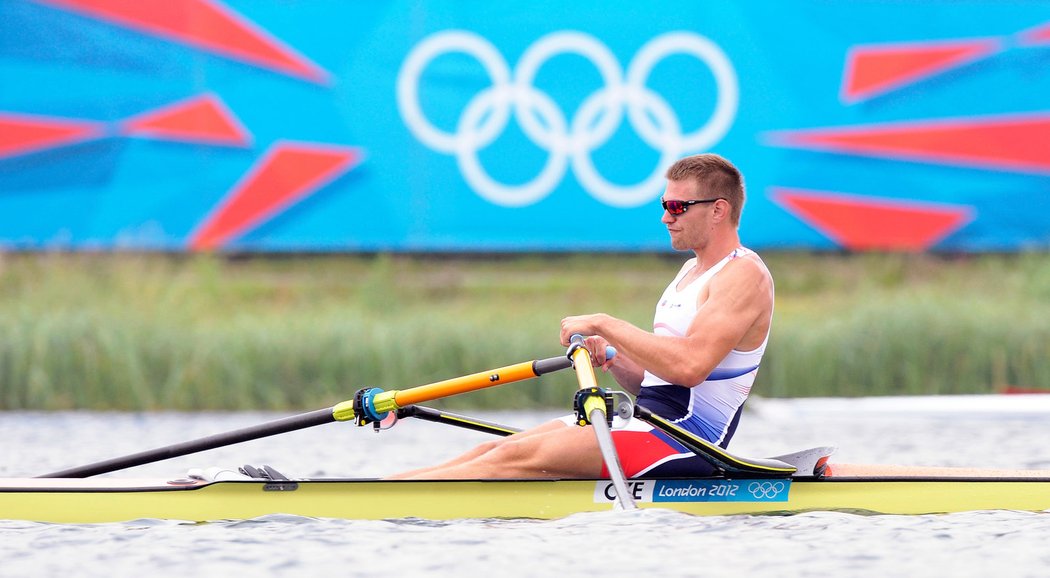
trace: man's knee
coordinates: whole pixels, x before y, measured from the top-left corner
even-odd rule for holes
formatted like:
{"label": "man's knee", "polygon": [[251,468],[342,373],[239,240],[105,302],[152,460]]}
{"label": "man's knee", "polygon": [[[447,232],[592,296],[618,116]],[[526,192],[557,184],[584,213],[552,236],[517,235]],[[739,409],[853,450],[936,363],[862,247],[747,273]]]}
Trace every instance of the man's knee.
{"label": "man's knee", "polygon": [[517,441],[510,441],[503,440],[495,442],[490,442],[493,447],[483,454],[483,458],[494,463],[507,464],[519,464],[526,463],[535,456],[535,451],[531,444]]}

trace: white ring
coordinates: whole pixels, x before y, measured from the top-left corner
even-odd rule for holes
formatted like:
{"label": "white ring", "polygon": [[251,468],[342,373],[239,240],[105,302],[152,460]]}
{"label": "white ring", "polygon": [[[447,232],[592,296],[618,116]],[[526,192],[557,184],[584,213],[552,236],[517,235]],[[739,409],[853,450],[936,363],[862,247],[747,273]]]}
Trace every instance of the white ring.
{"label": "white ring", "polygon": [[[594,198],[614,207],[634,207],[657,197],[664,187],[663,170],[681,155],[706,150],[723,138],[735,118],[739,97],[736,73],[723,51],[709,39],[691,32],[670,32],[646,42],[628,66],[625,79],[615,55],[596,38],[580,32],[560,31],[544,36],[527,48],[513,74],[496,48],[484,38],[471,32],[452,30],[431,35],[414,48],[403,63],[397,81],[397,102],[404,122],[420,142],[439,153],[454,154],[466,182],[480,196],[502,206],[521,207],[541,200],[563,181],[570,162],[579,184]],[[419,100],[419,83],[425,68],[439,55],[460,51],[478,60],[493,83],[473,97],[462,111],[455,133],[441,131],[427,120]],[[666,100],[645,85],[657,64],[668,56],[680,53],[695,57],[712,71],[717,91],[715,107],[707,121],[694,131],[684,135],[677,116]],[[509,185],[492,178],[480,163],[479,152],[496,141],[505,129],[512,113],[527,138],[548,153],[548,160],[537,176],[522,185]],[[606,86],[587,96],[569,121],[551,97],[532,85],[542,65],[558,54],[578,54],[594,64]],[[643,142],[659,152],[658,164],[648,176],[633,185],[611,184],[594,165],[591,156],[617,132],[626,110],[628,121]]]}
{"label": "white ring", "polygon": [[[443,132],[430,124],[420,106],[418,90],[422,72],[433,59],[445,53],[461,52],[475,57],[487,72],[494,86],[501,87],[510,83],[510,72],[506,63],[495,47],[480,35],[464,31],[447,31],[428,38],[415,47],[403,64],[397,80],[397,100],[402,116],[417,138],[429,147],[442,152],[450,153],[457,150],[457,142],[461,137],[457,134]],[[500,132],[509,118],[509,109],[505,109],[489,120],[494,132]]]}
{"label": "white ring", "polygon": [[[544,36],[529,47],[518,62],[515,75],[515,90],[520,94],[533,92],[532,83],[543,64],[553,56],[564,53],[574,53],[584,57],[594,63],[606,86],[619,87],[622,83],[622,74],[619,63],[616,58],[606,46],[591,36],[576,32],[559,32]],[[515,115],[523,130],[537,145],[552,149],[566,144],[551,141],[536,122],[533,116],[525,113],[532,111],[531,107],[516,107]],[[620,122],[622,110],[617,109],[615,115],[606,115],[604,124],[601,128],[601,132],[613,133]],[[574,150],[579,144],[574,133],[569,136],[570,141],[566,148]],[[520,104],[528,104],[528,99],[521,99]]]}
{"label": "white ring", "polygon": [[[627,83],[631,86],[643,87],[656,64],[671,54],[681,53],[692,55],[709,67],[714,76],[718,96],[715,108],[707,122],[690,135],[684,135],[681,145],[683,150],[706,150],[720,140],[730,128],[735,117],[739,98],[737,77],[727,56],[719,47],[706,38],[690,33],[677,32],[662,35],[645,44],[631,63],[627,73]],[[631,106],[628,112],[634,125],[640,132],[640,136],[652,144],[649,139],[660,139],[663,135],[653,134],[647,118]]]}
{"label": "white ring", "polygon": [[[550,151],[548,160],[540,174],[531,181],[522,185],[514,186],[504,184],[491,178],[482,167],[477,154],[482,146],[463,138],[456,151],[456,155],[461,172],[468,183],[479,195],[493,203],[509,207],[517,207],[529,205],[543,198],[553,190],[564,175],[568,156],[563,151],[555,150]],[[461,117],[459,134],[476,134],[462,130],[475,122],[479,122],[491,107],[489,101],[499,104],[499,98],[488,98],[488,94],[496,94],[499,90],[487,89],[472,100]],[[557,134],[566,134],[565,120],[557,106],[549,96],[536,91],[539,97],[534,103]]]}
{"label": "white ring", "polygon": [[[641,100],[643,91],[651,95],[646,101],[660,121],[668,128],[661,152],[661,156],[654,169],[646,179],[634,185],[624,186],[614,184],[605,179],[594,167],[588,150],[574,151],[572,158],[574,172],[583,187],[593,196],[611,206],[620,207],[632,207],[645,203],[653,198],[652,192],[661,190],[664,183],[664,172],[667,166],[673,163],[680,149],[681,133],[677,118],[665,100],[646,88],[636,89],[631,86],[623,96],[628,103],[629,110],[636,106],[636,101]],[[574,129],[577,118],[582,123],[586,120],[585,107],[581,107],[581,112],[574,121]]]}

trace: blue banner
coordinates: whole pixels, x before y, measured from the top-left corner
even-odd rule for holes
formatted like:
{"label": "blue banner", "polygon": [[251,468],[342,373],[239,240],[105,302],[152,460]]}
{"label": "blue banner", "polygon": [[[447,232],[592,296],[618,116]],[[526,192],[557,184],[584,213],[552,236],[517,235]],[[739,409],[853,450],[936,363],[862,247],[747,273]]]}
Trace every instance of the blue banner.
{"label": "blue banner", "polygon": [[685,155],[711,151],[733,160],[745,175],[748,195],[740,236],[755,249],[982,251],[1046,249],[1050,240],[1050,4],[985,2],[650,2],[374,2],[246,0],[7,0],[0,4],[0,248],[192,251],[664,251],[670,247],[658,204],[667,165]]}

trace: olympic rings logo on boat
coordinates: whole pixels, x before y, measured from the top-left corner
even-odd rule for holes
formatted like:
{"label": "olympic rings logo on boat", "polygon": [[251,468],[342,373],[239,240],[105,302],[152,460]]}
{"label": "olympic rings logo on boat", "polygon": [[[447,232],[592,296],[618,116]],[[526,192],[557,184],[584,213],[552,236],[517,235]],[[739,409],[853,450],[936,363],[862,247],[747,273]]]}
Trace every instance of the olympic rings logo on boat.
{"label": "olympic rings logo on boat", "polygon": [[781,494],[784,490],[786,486],[784,482],[756,482],[749,483],[748,490],[756,499],[771,499]]}
{"label": "olympic rings logo on boat", "polygon": [[[591,35],[573,31],[560,31],[542,37],[527,48],[513,71],[495,46],[480,35],[457,29],[432,34],[414,47],[405,60],[397,78],[397,101],[401,116],[415,137],[430,149],[455,156],[462,176],[476,193],[499,206],[518,207],[532,204],[546,197],[564,179],[569,167],[587,193],[610,206],[627,207],[640,205],[660,195],[664,184],[663,171],[686,151],[706,151],[726,134],[736,115],[739,91],[736,73],[724,52],[708,38],[688,31],[671,32],[657,36],[641,47],[624,72],[611,49]],[[424,115],[419,97],[422,74],[433,59],[448,53],[464,53],[479,61],[493,84],[477,93],[462,110],[455,132],[441,131]],[[690,55],[711,69],[717,90],[716,103],[708,120],[694,131],[684,134],[677,114],[662,96],[645,86],[656,65],[673,54]],[[545,165],[532,180],[516,186],[493,179],[482,165],[478,152],[493,143],[504,131],[512,114],[526,137],[548,154]],[[550,96],[532,85],[540,69],[549,59],[560,54],[578,54],[592,62],[605,85],[584,99],[570,120]],[[612,183],[599,173],[590,156],[619,130],[625,110],[629,124],[642,141],[661,154],[651,175],[631,186]]]}

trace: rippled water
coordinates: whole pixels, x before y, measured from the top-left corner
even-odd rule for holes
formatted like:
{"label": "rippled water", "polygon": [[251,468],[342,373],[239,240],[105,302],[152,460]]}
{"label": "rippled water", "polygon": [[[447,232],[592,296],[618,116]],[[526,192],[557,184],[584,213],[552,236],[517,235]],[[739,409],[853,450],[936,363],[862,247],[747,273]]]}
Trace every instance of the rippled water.
{"label": "rippled water", "polygon": [[[174,576],[195,573],[294,576],[331,572],[343,576],[495,576],[511,578],[545,575],[626,575],[644,572],[662,576],[1045,576],[1050,575],[1050,514],[1000,511],[927,516],[866,516],[829,512],[782,516],[695,517],[664,510],[580,514],[557,520],[363,521],[271,516],[245,521],[198,524],[157,520],[91,525],[59,525],[0,520],[0,576]],[[836,407],[832,412],[816,401],[767,401],[747,416],[731,449],[746,456],[769,456],[818,445],[838,445],[837,461],[848,462],[1050,468],[1050,419],[1038,411],[1004,414],[953,409],[952,413],[910,412],[907,417]],[[333,424],[127,470],[112,476],[180,475],[191,467],[271,464],[290,476],[377,476],[443,459],[486,439],[486,435],[424,422],[405,421],[380,434],[346,424]],[[210,414],[0,413],[0,477],[30,476],[267,421],[282,416],[256,413]],[[554,415],[550,413],[490,413],[478,417],[526,427]]]}

